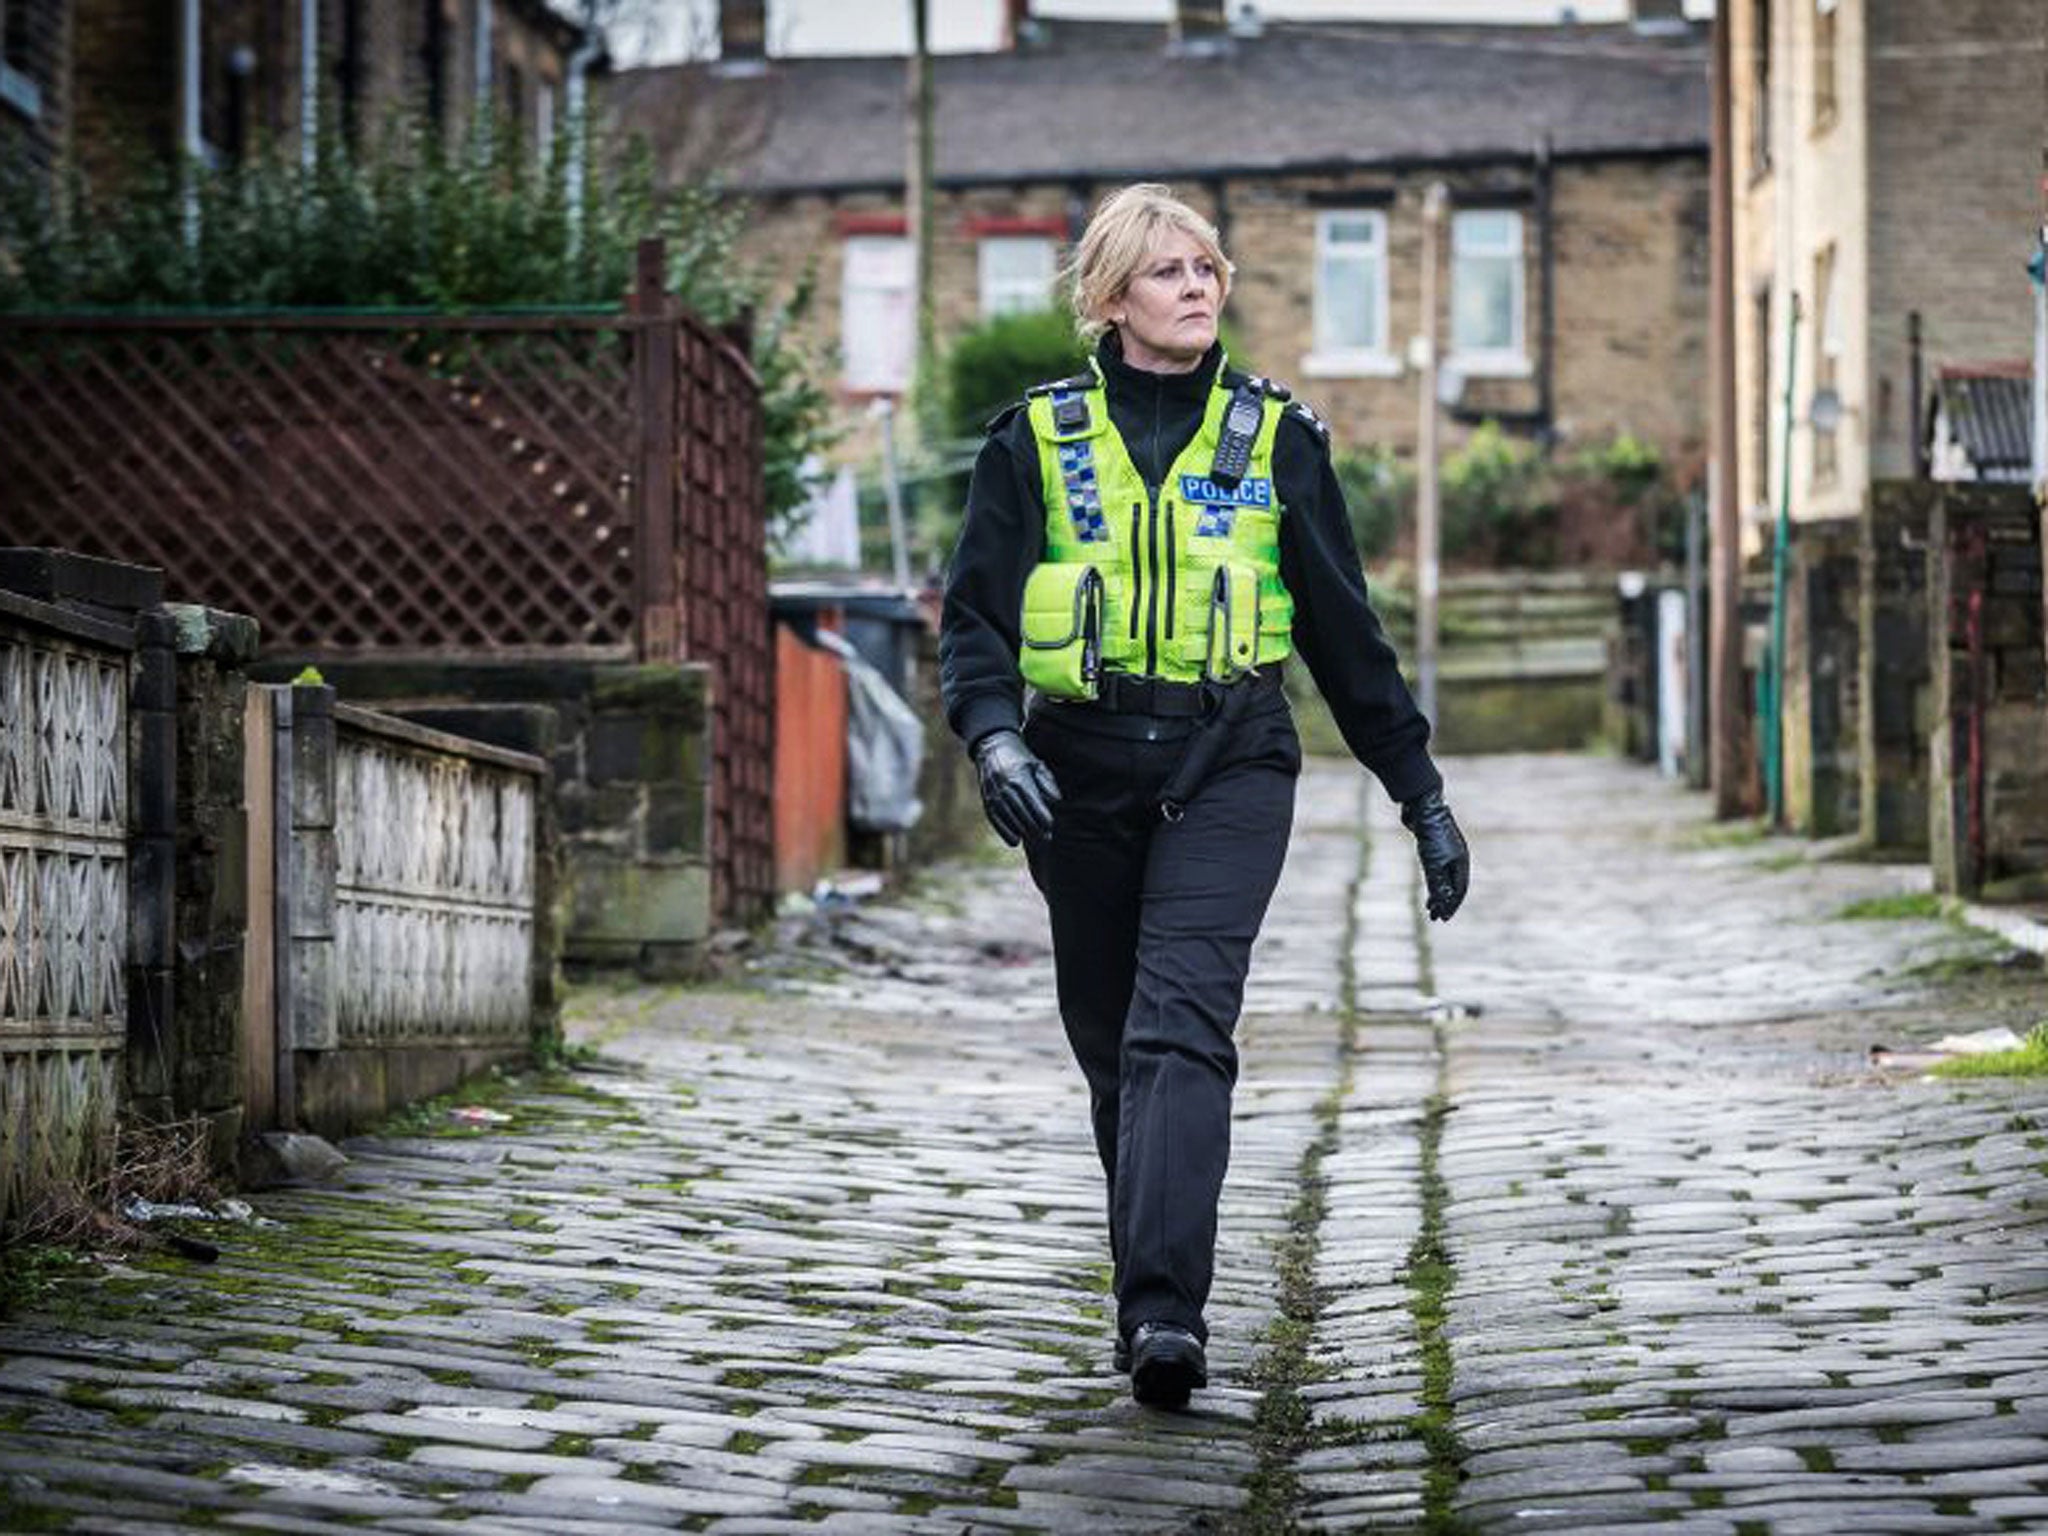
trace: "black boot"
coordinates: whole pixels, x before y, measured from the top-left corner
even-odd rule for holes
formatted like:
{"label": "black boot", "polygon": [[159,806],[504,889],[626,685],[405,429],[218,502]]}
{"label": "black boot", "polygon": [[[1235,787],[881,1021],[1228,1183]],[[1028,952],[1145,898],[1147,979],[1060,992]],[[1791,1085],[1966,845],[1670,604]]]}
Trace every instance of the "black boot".
{"label": "black boot", "polygon": [[1172,1323],[1143,1323],[1131,1335],[1132,1388],[1134,1398],[1140,1403],[1164,1407],[1184,1406],[1193,1390],[1207,1386],[1206,1356],[1202,1343],[1190,1331]]}

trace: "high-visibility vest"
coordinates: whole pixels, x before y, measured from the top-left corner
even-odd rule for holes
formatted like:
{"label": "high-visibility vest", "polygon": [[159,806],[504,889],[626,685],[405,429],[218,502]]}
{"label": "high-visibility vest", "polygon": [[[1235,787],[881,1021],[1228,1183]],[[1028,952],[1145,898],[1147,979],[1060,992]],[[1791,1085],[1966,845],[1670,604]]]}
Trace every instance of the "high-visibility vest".
{"label": "high-visibility vest", "polygon": [[[1038,444],[1046,518],[1045,555],[1026,582],[1021,628],[1020,665],[1025,681],[1045,694],[1072,699],[1094,698],[1104,669],[1181,682],[1230,682],[1290,654],[1293,605],[1279,572],[1280,506],[1272,473],[1273,447],[1287,392],[1263,380],[1219,371],[1198,429],[1159,485],[1146,483],[1111,420],[1098,366],[1092,373],[1029,390],[1027,414]],[[1217,458],[1224,446],[1235,447],[1240,462]],[[1227,421],[1235,443],[1225,445]]]}

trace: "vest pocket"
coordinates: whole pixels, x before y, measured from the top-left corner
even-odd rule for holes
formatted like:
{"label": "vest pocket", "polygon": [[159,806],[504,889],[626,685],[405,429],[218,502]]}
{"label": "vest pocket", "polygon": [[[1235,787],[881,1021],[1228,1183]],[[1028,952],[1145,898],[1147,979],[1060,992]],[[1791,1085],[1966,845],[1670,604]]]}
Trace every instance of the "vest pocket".
{"label": "vest pocket", "polygon": [[1260,583],[1257,570],[1250,565],[1231,562],[1215,567],[1211,582],[1203,674],[1212,681],[1229,682],[1253,669],[1258,662],[1260,627]]}
{"label": "vest pocket", "polygon": [[1056,562],[1038,565],[1027,580],[1022,611],[1020,671],[1029,685],[1050,696],[1071,699],[1093,699],[1097,695],[1101,663],[1104,593],[1103,578],[1095,565]]}

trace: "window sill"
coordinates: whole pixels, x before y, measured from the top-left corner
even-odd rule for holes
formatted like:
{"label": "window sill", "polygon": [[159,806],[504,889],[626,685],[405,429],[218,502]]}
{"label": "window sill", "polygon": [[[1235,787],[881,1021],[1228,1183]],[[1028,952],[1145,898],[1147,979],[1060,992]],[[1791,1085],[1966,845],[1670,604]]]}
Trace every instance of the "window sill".
{"label": "window sill", "polygon": [[32,122],[40,121],[42,114],[42,92],[37,83],[30,77],[9,65],[0,62],[0,101]]}
{"label": "window sill", "polygon": [[1534,368],[1531,359],[1520,353],[1451,353],[1445,358],[1445,368],[1454,370],[1467,379],[1527,379],[1534,376]]}
{"label": "window sill", "polygon": [[1403,372],[1402,359],[1382,351],[1343,351],[1339,352],[1312,352],[1301,359],[1300,370],[1302,377],[1314,379],[1368,378],[1398,378]]}

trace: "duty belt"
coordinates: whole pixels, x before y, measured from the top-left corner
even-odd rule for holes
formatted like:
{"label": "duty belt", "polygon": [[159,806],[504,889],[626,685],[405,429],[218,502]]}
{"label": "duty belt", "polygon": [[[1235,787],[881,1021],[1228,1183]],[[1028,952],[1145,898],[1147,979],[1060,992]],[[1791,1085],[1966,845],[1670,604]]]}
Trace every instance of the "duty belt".
{"label": "duty belt", "polygon": [[1281,690],[1283,669],[1277,662],[1232,683],[1183,682],[1108,671],[1101,676],[1098,697],[1079,707],[1099,709],[1113,713],[1199,719],[1211,717],[1225,698],[1234,696],[1244,699]]}

